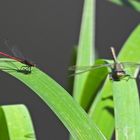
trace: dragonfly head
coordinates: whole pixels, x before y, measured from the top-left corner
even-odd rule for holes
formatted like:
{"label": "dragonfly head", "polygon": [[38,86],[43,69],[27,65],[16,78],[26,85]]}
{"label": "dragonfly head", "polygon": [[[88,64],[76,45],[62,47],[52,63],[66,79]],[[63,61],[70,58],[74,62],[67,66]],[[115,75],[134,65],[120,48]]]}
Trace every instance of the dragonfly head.
{"label": "dragonfly head", "polygon": [[114,70],[116,71],[112,71],[111,76],[110,74],[111,79],[115,81],[119,81],[123,78],[127,76],[126,75],[125,71],[122,70],[118,71]]}

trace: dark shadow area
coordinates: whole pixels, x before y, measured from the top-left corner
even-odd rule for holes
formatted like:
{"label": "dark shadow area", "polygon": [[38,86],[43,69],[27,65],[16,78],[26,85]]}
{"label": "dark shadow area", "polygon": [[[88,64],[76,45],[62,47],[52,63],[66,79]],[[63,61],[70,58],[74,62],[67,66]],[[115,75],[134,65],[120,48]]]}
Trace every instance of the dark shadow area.
{"label": "dark shadow area", "polygon": [[103,108],[107,111],[114,117],[114,109],[111,107],[105,107]]}
{"label": "dark shadow area", "polygon": [[114,101],[113,100],[113,96],[110,96],[106,97],[102,97],[102,99],[103,101],[108,100]]}

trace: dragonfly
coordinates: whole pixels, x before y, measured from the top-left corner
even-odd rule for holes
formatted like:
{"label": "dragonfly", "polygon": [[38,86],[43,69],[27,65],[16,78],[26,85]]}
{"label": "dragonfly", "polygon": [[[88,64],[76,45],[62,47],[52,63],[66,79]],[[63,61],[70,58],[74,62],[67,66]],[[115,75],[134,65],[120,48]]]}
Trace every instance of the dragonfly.
{"label": "dragonfly", "polygon": [[75,73],[70,76],[74,76],[80,74],[86,73],[86,72],[101,68],[105,67],[109,67],[111,70],[111,72],[109,74],[110,79],[114,81],[120,81],[120,80],[125,78],[126,77],[135,79],[134,78],[136,77],[133,77],[125,71],[125,67],[131,67],[129,68],[133,67],[138,68],[139,71],[140,63],[130,62],[119,62],[117,59],[114,47],[110,47],[111,52],[113,60],[113,63],[101,64],[101,65],[85,66],[73,66],[69,67],[70,72],[71,71],[75,71]]}

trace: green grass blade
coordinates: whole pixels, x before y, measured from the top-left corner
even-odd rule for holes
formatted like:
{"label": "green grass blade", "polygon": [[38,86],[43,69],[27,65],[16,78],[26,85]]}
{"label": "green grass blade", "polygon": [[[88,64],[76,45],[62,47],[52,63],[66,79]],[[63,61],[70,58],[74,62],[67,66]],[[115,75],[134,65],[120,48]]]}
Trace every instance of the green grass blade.
{"label": "green grass blade", "polygon": [[[117,129],[116,130],[118,140],[121,136],[123,140],[124,139],[127,137],[131,140],[131,139],[135,139],[138,140],[140,137],[140,116],[139,99],[138,95],[139,95],[135,80],[133,79],[129,79],[128,82],[124,81],[122,81],[118,83],[113,83],[113,89],[117,89],[112,91],[114,91],[115,110],[116,114],[117,115],[121,114],[121,116],[117,116],[116,119],[116,125]],[[140,63],[140,39],[139,41],[140,33],[140,24],[132,33],[132,34],[128,39],[124,45],[118,57],[120,61],[126,61]],[[137,73],[136,67],[135,69],[129,68],[128,71],[128,75],[130,71],[133,72],[133,76],[136,70]],[[124,131],[123,132],[123,133],[119,131],[120,130]],[[123,103],[120,102],[123,101]],[[122,122],[119,121],[121,120]],[[119,97],[119,101],[118,99]]]}
{"label": "green grass blade", "polygon": [[9,134],[7,126],[7,122],[6,121],[4,112],[2,108],[0,106],[0,140],[10,140]]}
{"label": "green grass blade", "polygon": [[1,124],[0,139],[3,140],[25,140],[29,139],[34,140],[36,139],[35,136],[33,127],[31,119],[29,113],[27,109],[24,105],[8,105],[6,106],[2,106],[1,109],[1,114],[3,114],[3,117],[1,117],[0,124]]}
{"label": "green grass blade", "polygon": [[[102,68],[92,70],[90,71],[89,72],[87,76],[87,77],[83,90],[83,95],[81,99],[81,104],[83,108],[84,106],[84,109],[88,112],[89,109],[93,101],[96,96],[97,92],[100,88],[108,73],[108,71],[106,67],[100,67]],[[105,64],[105,61],[103,60],[97,60],[95,63],[95,65],[100,65]],[[87,94],[84,94],[85,93]]]}
{"label": "green grass blade", "polygon": [[[111,86],[109,81],[106,81],[105,86],[104,84],[103,88],[99,94],[96,98],[91,107],[89,114],[91,118],[93,118],[94,121],[106,137],[108,139],[110,139],[112,135],[114,128],[114,121],[113,117],[110,112],[105,109],[106,108],[113,111],[113,101],[110,99],[113,99],[112,93]],[[135,62],[140,63],[140,51],[139,53],[140,45],[140,26],[138,26],[132,33],[124,45],[124,46],[119,54],[118,59],[121,61],[131,62]],[[109,121],[104,121],[104,119],[105,118]],[[137,93],[135,93],[135,96],[137,96]],[[137,101],[136,105],[136,107],[138,103],[139,104]],[[134,90],[136,90],[135,88]]]}
{"label": "green grass blade", "polygon": [[124,80],[122,80],[119,82],[114,82],[112,83],[113,91],[113,95],[115,110],[115,124],[116,124],[115,128],[116,136],[116,140],[139,140],[140,136],[140,115],[139,100],[137,87],[136,83],[134,79],[129,79],[128,81]]}
{"label": "green grass blade", "polygon": [[[95,24],[95,20],[96,0],[85,0],[84,2],[82,20],[80,34],[78,46],[77,57],[76,65],[79,66],[88,66],[93,65],[95,58]],[[76,101],[86,110],[86,109],[91,99],[89,98],[86,97],[90,97],[85,94],[84,89],[85,91],[85,84],[87,80],[88,76],[88,71],[87,73],[75,76],[74,80],[73,95]],[[71,138],[70,138],[71,140],[73,139]]]}
{"label": "green grass blade", "polygon": [[[76,65],[79,66],[86,66],[93,65],[94,61],[94,42],[94,36],[95,28],[94,30],[95,18],[95,0],[85,0],[84,5],[82,20],[80,35],[79,40],[77,56],[77,60]],[[88,73],[84,73],[86,74],[83,74],[75,76],[74,86],[73,95],[74,93],[74,97],[81,105],[81,99],[83,98],[83,90],[87,77]],[[86,96],[84,97],[85,99],[86,97]]]}
{"label": "green grass blade", "polygon": [[[95,20],[96,0],[85,0],[84,2],[83,11],[81,27],[80,32],[78,47],[77,54],[77,58],[76,65],[79,66],[88,66],[93,65],[95,58],[95,38]],[[90,98],[86,98],[89,97],[91,96],[87,96],[84,91],[85,89],[85,84],[87,80],[88,76],[88,72],[83,74],[75,76],[74,80],[73,95],[76,101],[85,109],[86,109],[89,103],[91,99]],[[71,138],[70,138],[71,140],[73,139]]]}
{"label": "green grass blade", "polygon": [[114,108],[113,101],[112,90],[111,85],[108,78],[107,78],[105,82],[103,87],[96,97],[89,111],[89,115],[90,117],[96,124],[103,133],[108,140],[111,139],[114,129],[115,124],[114,123]]}
{"label": "green grass blade", "polygon": [[128,38],[126,42],[123,46],[123,47],[120,52],[118,58],[120,61],[133,62],[135,62],[140,63],[140,50],[139,52],[140,48],[140,25],[138,25],[131,34],[129,38]]}
{"label": "green grass blade", "polygon": [[121,6],[127,6],[139,12],[140,12],[140,2],[139,2],[135,0],[107,0]]}
{"label": "green grass blade", "polygon": [[[68,92],[67,92],[58,84],[55,81],[35,67],[32,69],[32,73],[30,74],[26,74],[12,70],[12,66],[11,64],[6,62],[6,59],[0,59],[0,67],[11,67],[11,71],[6,71],[8,72],[15,77],[20,80],[34,91],[44,102],[48,104],[48,105],[54,112],[56,114],[66,127],[74,138],[78,140],[91,140],[95,139],[97,140],[101,140],[105,139],[103,135],[100,131],[88,116],[85,112],[79,105],[79,104],[75,102],[69,94]],[[13,63],[18,67],[21,68],[22,64],[17,62],[10,62]]]}

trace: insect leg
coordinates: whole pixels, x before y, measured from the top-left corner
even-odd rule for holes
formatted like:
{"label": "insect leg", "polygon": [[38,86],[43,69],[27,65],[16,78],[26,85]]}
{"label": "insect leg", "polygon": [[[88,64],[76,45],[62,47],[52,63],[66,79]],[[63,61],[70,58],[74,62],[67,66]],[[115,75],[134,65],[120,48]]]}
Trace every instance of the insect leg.
{"label": "insect leg", "polygon": [[[137,78],[130,76],[132,75],[126,74],[125,76],[120,79],[128,81],[130,79],[135,79]],[[128,79],[125,79],[126,78]]]}

